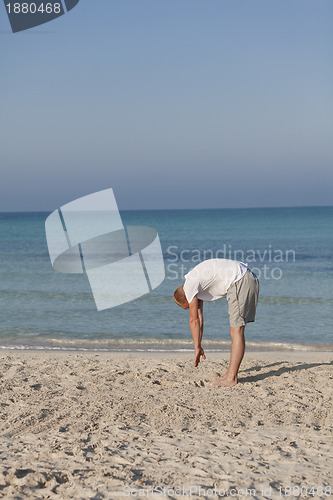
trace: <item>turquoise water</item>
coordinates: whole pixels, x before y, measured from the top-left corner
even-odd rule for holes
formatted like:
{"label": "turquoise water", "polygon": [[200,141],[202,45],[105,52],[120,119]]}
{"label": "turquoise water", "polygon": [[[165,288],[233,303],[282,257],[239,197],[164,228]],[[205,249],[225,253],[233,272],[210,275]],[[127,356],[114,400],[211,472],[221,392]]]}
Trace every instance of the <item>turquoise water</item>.
{"label": "turquoise water", "polygon": [[[177,307],[172,300],[173,291],[182,281],[182,276],[202,259],[216,257],[234,258],[245,261],[260,279],[260,294],[256,323],[246,326],[247,347],[260,348],[333,349],[333,207],[306,207],[300,208],[193,210],[127,211],[120,212],[125,225],[145,225],[154,227],[159,233],[165,261],[166,277],[163,283],[149,295],[112,309],[97,312],[86,276],[57,273],[51,266],[46,243],[44,225],[48,213],[0,213],[0,346],[13,348],[70,349],[178,349],[191,348],[191,336],[188,326],[188,313]],[[204,306],[205,323],[204,346],[208,349],[223,349],[229,346],[229,328],[226,299]]]}

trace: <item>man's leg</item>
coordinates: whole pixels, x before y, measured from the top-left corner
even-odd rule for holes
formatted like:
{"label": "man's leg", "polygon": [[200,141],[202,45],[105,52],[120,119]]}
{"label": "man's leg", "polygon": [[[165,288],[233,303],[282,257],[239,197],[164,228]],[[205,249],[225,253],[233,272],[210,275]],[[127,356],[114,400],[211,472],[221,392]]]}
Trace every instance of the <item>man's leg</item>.
{"label": "man's leg", "polygon": [[221,386],[228,387],[235,386],[237,382],[238,371],[242,360],[244,355],[245,347],[245,338],[244,334],[245,326],[239,327],[230,327],[231,341],[231,348],[230,363],[226,373],[222,376],[212,381],[211,385],[216,386]]}

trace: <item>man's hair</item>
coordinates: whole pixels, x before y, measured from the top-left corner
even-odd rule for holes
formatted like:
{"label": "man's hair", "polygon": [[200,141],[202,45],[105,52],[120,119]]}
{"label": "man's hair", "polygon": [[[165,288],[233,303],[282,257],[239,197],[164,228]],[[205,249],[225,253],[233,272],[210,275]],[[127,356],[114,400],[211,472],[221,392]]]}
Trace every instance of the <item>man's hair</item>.
{"label": "man's hair", "polygon": [[174,295],[174,301],[175,301],[177,305],[182,306],[185,304],[186,304],[187,300],[185,293],[183,289],[183,285],[181,285],[175,290]]}

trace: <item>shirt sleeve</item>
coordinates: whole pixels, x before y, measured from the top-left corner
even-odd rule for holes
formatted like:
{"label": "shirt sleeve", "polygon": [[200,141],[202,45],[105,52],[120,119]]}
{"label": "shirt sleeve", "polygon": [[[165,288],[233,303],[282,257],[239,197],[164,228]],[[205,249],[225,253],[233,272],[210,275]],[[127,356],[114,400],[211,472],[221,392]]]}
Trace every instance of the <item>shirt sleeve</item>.
{"label": "shirt sleeve", "polygon": [[197,294],[199,290],[199,286],[197,282],[195,280],[187,279],[186,278],[183,288],[188,303],[190,303]]}

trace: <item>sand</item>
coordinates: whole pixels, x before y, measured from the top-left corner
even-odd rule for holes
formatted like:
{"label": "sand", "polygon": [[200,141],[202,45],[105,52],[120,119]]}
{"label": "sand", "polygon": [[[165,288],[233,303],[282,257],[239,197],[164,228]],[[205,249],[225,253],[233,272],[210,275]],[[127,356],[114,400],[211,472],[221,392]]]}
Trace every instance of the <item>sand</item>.
{"label": "sand", "polygon": [[[1,393],[0,496],[10,499],[54,498],[61,499],[144,498],[300,498],[300,486],[304,498],[333,497],[333,411],[332,406],[333,352],[247,352],[239,376],[239,384],[232,388],[212,388],[208,382],[225,371],[229,353],[211,353],[207,350],[207,359],[194,369],[192,353],[70,353],[19,351],[3,351],[0,355]],[[327,494],[322,497],[320,487]]]}

